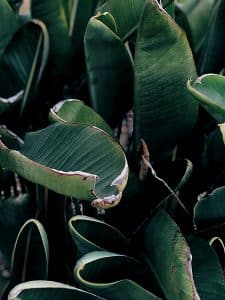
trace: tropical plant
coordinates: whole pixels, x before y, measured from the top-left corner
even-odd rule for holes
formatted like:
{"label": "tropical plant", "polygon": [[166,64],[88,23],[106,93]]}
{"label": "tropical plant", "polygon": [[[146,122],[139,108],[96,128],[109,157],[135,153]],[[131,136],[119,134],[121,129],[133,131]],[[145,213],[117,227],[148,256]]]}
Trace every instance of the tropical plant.
{"label": "tropical plant", "polygon": [[80,0],[0,0],[0,139],[0,299],[125,299],[134,300],[167,299],[172,300],[225,299],[225,170],[225,96],[224,26],[225,0]]}

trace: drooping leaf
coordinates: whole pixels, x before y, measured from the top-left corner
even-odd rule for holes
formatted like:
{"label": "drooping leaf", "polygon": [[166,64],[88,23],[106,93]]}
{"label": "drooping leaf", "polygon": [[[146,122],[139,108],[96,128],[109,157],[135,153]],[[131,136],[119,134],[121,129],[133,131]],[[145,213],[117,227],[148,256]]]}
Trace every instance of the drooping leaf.
{"label": "drooping leaf", "polygon": [[143,287],[148,281],[147,275],[142,265],[136,260],[130,257],[109,252],[99,251],[94,252],[91,252],[83,256],[77,263],[74,269],[74,278],[80,286],[104,298],[115,300],[122,299],[137,300],[141,299],[145,300],[156,299],[160,299],[148,291]]}
{"label": "drooping leaf", "polygon": [[42,21],[46,26],[48,30],[50,43],[49,64],[49,71],[52,76],[57,77],[65,76],[68,72],[69,68],[71,62],[72,52],[71,40],[69,36],[69,28],[67,23],[67,19],[65,13],[62,0],[51,0],[47,1],[43,0],[31,0],[31,14],[32,18],[38,19]]}
{"label": "drooping leaf", "polygon": [[19,26],[19,22],[17,17],[14,13],[7,0],[3,0],[1,1],[0,2],[0,18],[1,22],[0,39],[0,57],[1,57],[10,41],[17,30],[18,30]]}
{"label": "drooping leaf", "polygon": [[3,292],[3,298],[16,285],[22,282],[33,280],[46,280],[48,272],[48,241],[46,233],[44,228],[40,222],[34,219],[30,219],[23,225],[18,234],[14,247],[12,255],[11,265],[11,269],[12,275],[9,283]]}
{"label": "drooping leaf", "polygon": [[207,241],[202,240],[198,238],[192,237],[188,239],[188,243],[190,247],[193,259],[192,265],[193,267],[193,275],[196,285],[198,291],[201,299],[207,300],[216,299],[220,300],[224,299],[225,291],[225,281],[223,271],[220,265],[218,258],[216,254],[210,246]]}
{"label": "drooping leaf", "polygon": [[196,223],[217,223],[225,221],[225,187],[221,187],[216,189],[210,194],[198,201],[194,209],[194,218]]}
{"label": "drooping leaf", "polygon": [[207,0],[203,1],[195,0],[184,1],[180,0],[175,0],[175,2],[177,6],[183,13],[183,14],[186,18],[191,30],[191,41],[190,41],[193,48],[194,52],[198,52],[202,45],[203,44],[206,32],[206,29],[208,25],[210,16],[215,4],[215,0]]}
{"label": "drooping leaf", "polygon": [[192,83],[189,79],[187,86],[190,92],[197,101],[219,122],[225,122],[225,102],[224,98],[225,92],[225,76],[221,75],[213,74],[207,74],[202,76]]}
{"label": "drooping leaf", "polygon": [[58,299],[79,300],[99,300],[104,299],[92,294],[81,290],[71,286],[56,282],[39,280],[37,281],[31,281],[19,284],[10,291],[8,298],[8,300],[41,300]]}
{"label": "drooping leaf", "polygon": [[92,17],[89,21],[85,35],[84,42],[85,54],[85,58],[88,75],[89,87],[92,105],[95,111],[101,115],[110,126],[115,127],[132,105],[133,99],[133,94],[132,90],[133,82],[133,65],[131,57],[126,47],[118,36],[108,27],[96,17]]}
{"label": "drooping leaf", "polygon": [[128,248],[128,239],[119,231],[115,228],[97,219],[86,216],[78,215],[69,220],[68,224],[70,233],[73,240],[76,246],[79,257],[89,252],[102,250],[106,250],[115,252],[120,253],[125,253]]}
{"label": "drooping leaf", "polygon": [[171,219],[167,213],[162,210],[158,210],[146,223],[140,232],[137,240],[138,242],[137,246],[140,250],[140,257],[148,266],[155,276],[159,285],[163,292],[166,299],[183,300],[200,299],[196,290],[192,274],[191,253],[189,248],[176,223]]}
{"label": "drooping leaf", "polygon": [[113,0],[108,0],[99,7],[98,7],[97,11],[102,12],[100,13],[109,12],[114,17],[117,25],[118,31],[118,33],[122,40],[124,40],[128,39],[131,35],[137,28],[137,27],[141,13],[145,0],[125,0],[121,1]]}
{"label": "drooping leaf", "polygon": [[65,100],[58,103],[51,109],[49,114],[49,118],[51,122],[56,122],[77,123],[81,123],[86,124],[91,126],[95,126],[103,130],[109,134],[109,135],[113,136],[113,132],[112,131],[105,121],[92,109],[86,105],[81,101],[76,99],[68,99],[70,100]]}
{"label": "drooping leaf", "polygon": [[225,6],[225,0],[219,0],[217,1],[213,1],[213,8],[209,22],[208,30],[206,32],[206,37],[201,51],[201,55],[198,67],[200,74],[211,73],[211,72],[215,73],[219,73],[225,65],[224,53],[225,49],[224,35],[225,33],[225,22],[224,18]]}
{"label": "drooping leaf", "polygon": [[126,185],[128,174],[128,167],[125,155],[118,143],[109,136],[103,131],[95,127],[80,124],[72,125],[56,123],[44,129],[31,133],[26,136],[24,144],[20,152],[13,150],[9,150],[2,142],[0,145],[0,165],[5,167],[17,173],[31,181],[37,183],[62,194],[84,200],[96,200],[91,203],[106,207],[117,204],[121,197],[122,192]]}
{"label": "drooping leaf", "polygon": [[224,271],[225,265],[225,248],[223,240],[220,237],[216,236],[212,238],[211,238],[209,242],[209,243],[211,247],[215,252],[216,253],[219,260],[221,266]]}
{"label": "drooping leaf", "polygon": [[44,24],[34,20],[21,27],[21,28],[15,35],[5,50],[4,54],[0,59],[0,70],[1,84],[0,82],[1,97],[5,98],[9,98],[24,90],[23,95],[23,99],[21,105],[21,113],[30,97],[33,97],[38,84],[40,80],[47,61],[48,53],[48,35]]}
{"label": "drooping leaf", "polygon": [[154,159],[166,156],[172,151],[177,142],[188,134],[195,123],[198,109],[198,105],[189,93],[186,87],[187,80],[191,77],[195,77],[195,68],[192,54],[185,35],[174,21],[158,4],[155,0],[147,0],[141,18],[138,30],[135,59],[135,143],[135,149],[137,149],[141,139],[144,139],[148,145],[153,158]]}

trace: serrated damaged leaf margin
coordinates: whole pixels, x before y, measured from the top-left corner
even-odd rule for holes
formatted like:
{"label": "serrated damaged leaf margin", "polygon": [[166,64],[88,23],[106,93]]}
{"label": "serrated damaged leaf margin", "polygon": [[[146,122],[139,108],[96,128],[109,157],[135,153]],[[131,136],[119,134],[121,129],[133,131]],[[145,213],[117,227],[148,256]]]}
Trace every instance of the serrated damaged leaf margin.
{"label": "serrated damaged leaf margin", "polygon": [[[115,186],[119,193],[102,198],[97,195],[95,189],[96,182],[99,177],[97,175],[81,171],[70,171],[66,172],[47,167],[28,158],[18,151],[10,149],[0,140],[0,164],[3,168],[7,168],[32,182],[40,184],[60,194],[72,197],[77,197],[71,190],[71,186],[76,186],[80,185],[84,187],[79,193],[79,199],[82,200],[92,201],[92,206],[96,208],[103,208],[105,209],[113,207],[118,204],[122,196],[122,192],[126,186],[129,170],[126,158],[124,153],[124,167],[120,174],[112,180],[111,186]],[[38,170],[38,172],[31,172],[27,171],[27,165],[29,165],[32,170]],[[52,185],[52,181],[54,181],[54,188]],[[46,181],[46,174],[49,175]],[[100,129],[93,126],[93,128]],[[101,130],[104,134],[106,133]]]}

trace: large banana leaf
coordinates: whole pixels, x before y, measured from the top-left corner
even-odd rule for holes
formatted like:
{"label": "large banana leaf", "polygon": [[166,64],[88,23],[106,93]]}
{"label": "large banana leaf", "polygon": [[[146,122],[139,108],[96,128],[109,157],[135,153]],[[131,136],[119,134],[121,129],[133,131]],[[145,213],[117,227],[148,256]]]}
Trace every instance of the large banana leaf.
{"label": "large banana leaf", "polygon": [[20,284],[13,288],[9,293],[8,300],[47,300],[51,299],[58,300],[62,299],[73,300],[99,300],[104,299],[92,294],[81,290],[71,286],[56,282],[39,280],[37,281],[31,281]]}
{"label": "large banana leaf", "polygon": [[136,150],[140,142],[140,139],[144,139],[147,143],[154,159],[159,158],[169,153],[180,139],[185,137],[189,133],[196,121],[198,105],[187,91],[186,84],[187,80],[191,77],[195,77],[195,68],[192,54],[185,35],[174,21],[158,4],[155,0],[147,0],[142,14],[138,30],[135,59],[135,138]]}
{"label": "large banana leaf", "polygon": [[202,1],[196,0],[191,0],[185,1],[175,0],[175,3],[178,8],[182,11],[188,22],[191,30],[191,43],[195,52],[199,51],[204,41],[205,36],[207,31],[206,30],[206,29],[208,25],[212,10],[213,10],[215,1],[213,0],[206,0]]}
{"label": "large banana leaf", "polygon": [[136,260],[130,257],[109,252],[99,251],[94,252],[91,252],[82,257],[77,263],[74,269],[74,278],[80,286],[104,298],[114,300],[122,299],[137,300],[160,299],[141,286],[144,285],[149,281],[148,274],[144,270],[143,266]]}
{"label": "large banana leaf", "polygon": [[49,1],[41,0],[31,0],[31,16],[42,21],[47,27],[49,35],[50,43],[50,50],[49,65],[51,75],[55,77],[59,76],[63,76],[68,73],[69,68],[72,56],[72,51],[71,40],[69,36],[69,29],[66,16],[65,14],[63,0],[47,0]]}
{"label": "large banana leaf", "polygon": [[223,271],[216,254],[210,246],[207,241],[202,240],[198,238],[192,238],[187,239],[190,246],[193,259],[193,274],[197,289],[201,298],[205,300],[213,300],[211,299],[223,300],[225,295],[225,281]]}
{"label": "large banana leaf", "polygon": [[81,101],[76,99],[68,99],[70,100],[65,100],[58,103],[51,109],[49,114],[49,118],[51,122],[56,122],[77,123],[81,123],[86,124],[91,126],[95,126],[103,130],[109,134],[109,135],[113,136],[113,132],[112,131],[106,122],[102,119],[100,115],[98,114],[92,109],[86,105]]}
{"label": "large banana leaf", "polygon": [[[225,33],[225,22],[224,18],[225,8],[225,0],[218,0],[214,1],[213,8],[209,22],[208,30],[206,32],[206,37],[201,51],[201,55],[199,65],[199,70],[200,74],[203,74],[211,72],[219,73],[225,65],[224,53],[225,49],[224,35]],[[202,4],[204,5],[204,1]]]}
{"label": "large banana leaf", "polygon": [[0,165],[6,167],[33,182],[40,184],[61,194],[78,198],[84,200],[95,200],[91,204],[102,205],[106,207],[114,205],[121,199],[122,192],[126,185],[128,174],[128,167],[125,155],[118,143],[109,136],[103,131],[97,128],[79,124],[77,125],[69,125],[57,123],[46,128],[36,132],[31,133],[26,136],[24,144],[20,152],[13,150],[9,150],[2,142],[0,145]]}
{"label": "large banana leaf", "polygon": [[10,290],[16,285],[22,282],[30,280],[46,280],[48,272],[48,241],[46,233],[44,228],[40,222],[34,219],[30,219],[23,225],[18,234],[14,247],[12,255],[11,268],[12,272],[10,282],[2,292],[3,293],[3,297],[7,295]]}
{"label": "large banana leaf", "polygon": [[[0,59],[0,75],[1,79],[0,86],[0,93],[1,97],[8,98],[17,94],[24,90],[23,94],[23,98],[21,106],[21,111],[23,110],[29,98],[33,97],[38,84],[40,80],[47,61],[48,53],[48,35],[45,26],[42,22],[33,20],[23,26],[18,30],[5,50],[4,54]],[[11,106],[15,106],[13,102],[5,108],[9,110]]]}
{"label": "large banana leaf", "polygon": [[118,33],[122,40],[124,40],[128,39],[131,35],[137,28],[137,27],[141,13],[145,0],[125,0],[121,1],[115,0],[106,0],[98,9],[101,13],[108,12],[112,14],[115,19],[118,29]]}
{"label": "large banana leaf", "polygon": [[202,223],[200,222],[211,223],[215,223],[224,222],[225,220],[225,187],[216,188],[213,192],[197,202],[194,209],[194,218],[196,223]]}
{"label": "large banana leaf", "polygon": [[119,231],[115,228],[97,219],[86,216],[79,215],[74,217],[70,220],[68,224],[70,233],[73,240],[75,244],[77,249],[77,253],[79,257],[89,252],[102,250],[106,250],[119,253],[123,253],[127,252],[128,248],[128,239]]}
{"label": "large banana leaf", "polygon": [[225,76],[214,74],[207,74],[200,77],[194,82],[188,81],[187,86],[190,92],[194,97],[218,122],[225,122],[225,102],[224,98],[225,92]]}
{"label": "large banana leaf", "polygon": [[192,271],[192,259],[190,250],[176,223],[172,220],[168,214],[162,210],[158,210],[146,223],[139,234],[137,248],[140,248],[140,257],[148,266],[155,276],[163,292],[166,299],[181,300],[179,299],[185,300],[200,299],[197,292],[193,278]]}
{"label": "large banana leaf", "polygon": [[133,83],[133,65],[131,57],[126,47],[116,33],[104,24],[99,17],[93,17],[89,21],[85,35],[84,41],[86,65],[88,74],[88,79],[92,105],[95,111],[101,115],[110,126],[115,127],[132,105],[133,99],[133,93],[132,89]]}
{"label": "large banana leaf", "polygon": [[1,57],[5,50],[5,49],[12,38],[15,32],[18,30],[19,26],[19,22],[17,17],[14,13],[7,0],[1,0],[0,3],[0,18],[1,22],[0,39],[0,57]]}

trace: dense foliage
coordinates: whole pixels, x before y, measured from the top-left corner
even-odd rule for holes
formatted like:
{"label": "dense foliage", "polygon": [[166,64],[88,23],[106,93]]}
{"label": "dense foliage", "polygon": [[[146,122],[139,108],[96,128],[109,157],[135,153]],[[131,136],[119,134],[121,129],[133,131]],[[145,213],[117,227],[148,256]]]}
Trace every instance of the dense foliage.
{"label": "dense foliage", "polygon": [[154,299],[189,300],[225,299],[225,124],[225,62],[224,58],[225,46],[224,33],[225,0],[107,0],[0,0],[0,192],[0,299],[112,299],[146,300]]}

